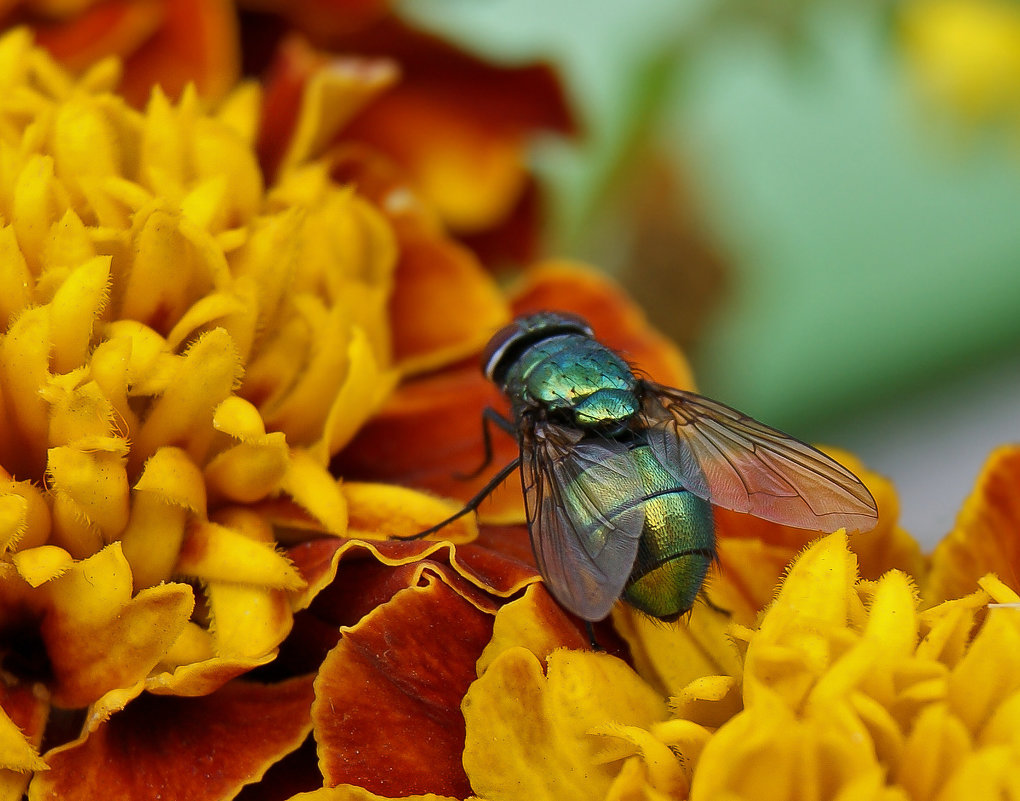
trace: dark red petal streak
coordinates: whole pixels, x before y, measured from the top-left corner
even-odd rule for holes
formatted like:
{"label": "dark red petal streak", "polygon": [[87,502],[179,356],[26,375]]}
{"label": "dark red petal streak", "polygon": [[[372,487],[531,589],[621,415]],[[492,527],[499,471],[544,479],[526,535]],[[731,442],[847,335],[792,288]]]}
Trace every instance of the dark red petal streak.
{"label": "dark red petal streak", "polygon": [[123,801],[216,801],[234,796],[244,785],[258,780],[271,765],[299,746],[311,729],[312,678],[307,676],[272,685],[232,682],[211,695],[195,699],[142,695],[80,743],[46,756],[52,770],[38,774],[33,783],[33,798],[69,801],[104,799]]}

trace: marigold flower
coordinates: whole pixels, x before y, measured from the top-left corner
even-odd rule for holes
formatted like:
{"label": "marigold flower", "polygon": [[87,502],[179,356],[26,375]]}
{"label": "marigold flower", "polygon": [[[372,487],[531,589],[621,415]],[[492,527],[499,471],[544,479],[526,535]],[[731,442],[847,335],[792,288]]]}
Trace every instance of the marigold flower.
{"label": "marigold flower", "polygon": [[[206,695],[241,673],[273,659],[307,590],[307,580],[277,546],[278,535],[255,504],[287,497],[329,536],[347,532],[347,501],[326,465],[393,386],[387,309],[396,261],[396,240],[390,225],[372,203],[330,180],[327,164],[300,163],[266,189],[251,145],[258,118],[258,94],[243,87],[214,115],[203,112],[192,90],[175,105],[157,90],[142,113],[109,91],[120,70],[109,60],[72,79],[19,29],[0,38],[0,329],[0,397],[6,423],[0,430],[0,573],[0,624],[6,675],[36,687],[27,719],[15,689],[12,712],[0,718],[21,756],[2,760],[14,788],[36,769],[45,708],[88,708],[86,735],[139,694]],[[49,754],[48,766],[77,759],[79,740]],[[281,735],[296,747],[310,723]],[[43,773],[32,787],[60,787]]]}

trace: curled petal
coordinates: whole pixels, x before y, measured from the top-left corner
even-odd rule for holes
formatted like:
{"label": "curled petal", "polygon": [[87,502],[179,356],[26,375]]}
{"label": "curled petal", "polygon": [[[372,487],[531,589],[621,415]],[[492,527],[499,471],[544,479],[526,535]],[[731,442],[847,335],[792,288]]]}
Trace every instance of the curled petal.
{"label": "curled petal", "polygon": [[321,155],[333,137],[371,100],[394,83],[398,77],[398,66],[387,59],[331,58],[312,49],[304,39],[292,35],[278,47],[275,60],[266,79],[267,88],[264,109],[264,124],[259,148],[270,175]]}
{"label": "curled petal", "polygon": [[147,675],[175,640],[190,616],[194,603],[191,587],[180,584],[166,584],[144,590],[131,598],[132,583],[129,566],[117,542],[78,564],[40,587],[47,592],[49,610],[40,627],[55,678],[53,698],[55,704],[71,707],[85,706],[110,689],[129,686]]}
{"label": "curled petal", "polygon": [[465,732],[459,704],[474,676],[474,663],[491,634],[491,617],[477,610],[441,581],[433,579],[424,585],[403,590],[347,631],[323,663],[315,683],[316,698],[312,710],[321,769],[327,786],[350,783],[390,797],[431,791],[465,797],[471,792],[461,762]]}

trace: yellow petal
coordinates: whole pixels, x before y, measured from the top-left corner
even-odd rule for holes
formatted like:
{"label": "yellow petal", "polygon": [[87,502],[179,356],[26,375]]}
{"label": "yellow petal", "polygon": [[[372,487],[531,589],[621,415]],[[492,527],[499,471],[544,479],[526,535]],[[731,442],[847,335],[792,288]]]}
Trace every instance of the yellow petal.
{"label": "yellow petal", "polygon": [[63,574],[72,566],[73,560],[70,554],[61,548],[50,545],[44,545],[21,551],[13,555],[12,560],[19,573],[31,587],[37,587]]}
{"label": "yellow petal", "polygon": [[605,796],[617,771],[611,766],[596,764],[597,745],[587,733],[595,726],[611,723],[647,727],[666,716],[663,700],[621,661],[604,654],[558,650],[548,658],[548,676],[544,675],[540,661],[527,649],[513,647],[500,655],[468,690],[462,705],[467,728],[463,762],[474,791],[490,801],[526,799],[586,800]]}
{"label": "yellow petal", "polygon": [[48,769],[45,761],[40,758],[37,750],[1,707],[0,710],[0,768],[22,772],[27,772]]}
{"label": "yellow petal", "polygon": [[346,501],[336,479],[332,477],[323,465],[303,450],[296,449],[291,452],[290,463],[282,487],[299,505],[320,521],[328,532],[337,535],[344,535],[347,529],[348,517]]}
{"label": "yellow petal", "polygon": [[884,770],[854,734],[841,729],[838,721],[823,719],[800,720],[776,697],[763,693],[755,707],[746,709],[721,727],[703,750],[695,771],[690,797],[691,801],[707,801],[724,798],[770,801],[840,799],[877,799],[884,785]]}
{"label": "yellow petal", "polygon": [[692,681],[670,700],[670,708],[677,717],[696,722],[702,726],[717,727],[721,725],[740,711],[742,707],[741,686],[733,676],[712,676],[701,677]]}
{"label": "yellow petal", "polygon": [[47,474],[50,487],[55,494],[67,498],[85,519],[98,527],[106,541],[110,541],[122,532],[127,523],[129,512],[129,490],[123,453],[92,450],[87,452],[71,447],[49,448],[48,455]]}
{"label": "yellow petal", "polygon": [[977,735],[999,704],[1020,688],[1020,615],[1016,609],[994,608],[989,610],[980,630],[967,651],[950,675],[948,700],[950,708],[967,726],[972,734]]}
{"label": "yellow petal", "polygon": [[208,294],[197,300],[179,319],[167,336],[167,346],[176,351],[186,340],[219,326],[228,332],[235,344],[242,362],[247,359],[255,337],[259,309],[254,287],[250,280],[237,280],[229,289]]}
{"label": "yellow petal", "polygon": [[281,165],[284,170],[320,155],[323,149],[343,126],[370,100],[398,79],[398,68],[393,62],[381,59],[336,58],[317,70],[305,84],[295,127]]}
{"label": "yellow petal", "polygon": [[988,721],[981,731],[978,742],[980,746],[1018,744],[1017,739],[1020,734],[1020,692],[1013,692],[996,707]]}
{"label": "yellow petal", "polygon": [[101,387],[95,381],[89,381],[68,391],[55,380],[40,392],[51,404],[51,415],[48,441],[49,447],[66,446],[77,446],[81,448],[84,441],[116,435],[115,410],[103,393]]}
{"label": "yellow petal", "polygon": [[83,178],[108,176],[121,174],[121,159],[123,151],[116,131],[108,116],[93,98],[83,94],[71,97],[57,107],[52,138],[56,176],[80,199],[79,181]]}
{"label": "yellow petal", "polygon": [[28,501],[23,496],[8,492],[0,496],[0,553],[14,549],[23,536],[28,527]]}
{"label": "yellow petal", "polygon": [[131,458],[145,460],[160,446],[173,444],[183,448],[197,464],[203,464],[214,432],[212,421],[214,410],[231,392],[240,376],[241,369],[233,342],[224,329],[215,329],[201,336],[188,350],[178,368],[178,377],[155,403],[137,435]]}
{"label": "yellow petal", "polygon": [[206,590],[212,622],[211,630],[213,634],[217,655],[229,658],[253,658],[263,657],[274,650],[285,638],[290,631],[293,620],[286,592],[252,586],[209,581]]}
{"label": "yellow petal", "polygon": [[205,514],[206,496],[202,473],[182,449],[170,447],[159,448],[145,464],[144,470],[133,488],[131,518],[121,538],[124,554],[132,568],[135,589],[155,585],[170,578],[176,566],[187,523],[194,517],[203,518]]}
{"label": "yellow petal", "polygon": [[921,711],[906,742],[901,760],[893,775],[896,782],[903,787],[912,799],[934,799],[947,780],[971,748],[971,739],[964,724],[951,713],[947,704],[932,704]]}
{"label": "yellow petal", "polygon": [[[683,798],[689,790],[688,778],[683,769],[682,762],[666,743],[662,742],[649,731],[640,727],[611,723],[593,727],[591,733],[608,741],[599,759],[605,763],[625,758],[633,754],[639,755],[643,769],[641,773],[642,785],[652,791],[663,794],[663,798]],[[623,792],[619,775],[608,795],[612,799],[614,791]],[[630,780],[632,787],[637,783]]]}
{"label": "yellow petal", "polygon": [[242,533],[211,522],[196,521],[189,529],[177,565],[177,572],[209,581],[244,583],[261,587],[290,590],[299,590],[305,585],[297,570],[286,557],[275,551],[272,545],[251,540]]}
{"label": "yellow petal", "polygon": [[337,393],[327,414],[321,440],[313,446],[313,452],[328,458],[339,452],[353,437],[357,431],[381,405],[395,387],[399,376],[395,370],[384,370],[374,353],[363,329],[355,328],[352,333],[348,354],[348,370],[343,384]]}
{"label": "yellow petal", "polygon": [[51,607],[41,627],[55,678],[54,703],[71,707],[85,706],[112,689],[127,687],[145,677],[175,640],[190,616],[194,603],[191,587],[180,584],[167,584],[144,590],[132,598],[132,581],[129,567],[117,542],[90,558],[75,564],[63,574],[44,585],[50,598]]}
{"label": "yellow petal", "polygon": [[24,475],[42,475],[42,463],[33,463],[33,459],[43,459],[37,444],[47,442],[49,406],[38,391],[49,379],[50,337],[48,310],[42,306],[28,309],[17,318],[0,341],[0,379],[9,425],[21,435],[23,465],[7,464],[8,469],[13,469]]}
{"label": "yellow petal", "polygon": [[727,634],[730,623],[729,617],[703,604],[697,604],[685,620],[674,625],[663,625],[658,621],[619,604],[613,611],[613,620],[617,629],[629,644],[636,671],[665,695],[675,695],[691,682],[704,676],[723,674],[740,677],[741,673],[739,654]]}
{"label": "yellow petal", "polygon": [[32,303],[34,280],[16,239],[13,228],[9,225],[0,226],[0,330],[5,330],[13,319]]}
{"label": "yellow petal", "polygon": [[967,755],[939,791],[935,801],[955,801],[962,798],[983,799],[1016,799],[1020,793],[1020,782],[1017,775],[1018,749],[1014,747],[1001,746],[994,748],[987,748]]}
{"label": "yellow petal", "polygon": [[892,570],[879,579],[877,591],[872,601],[864,636],[882,650],[884,656],[905,656],[914,652],[918,639],[918,621],[915,611],[917,603],[916,589],[909,577],[897,570]]}
{"label": "yellow petal", "polygon": [[[462,503],[433,496],[427,493],[395,485],[366,482],[345,482],[340,486],[348,507],[349,524],[346,536],[369,539],[386,539],[416,534],[448,518],[463,508]],[[469,542],[478,537],[478,527],[474,514],[467,514],[446,526],[436,536],[442,539],[457,543]]]}

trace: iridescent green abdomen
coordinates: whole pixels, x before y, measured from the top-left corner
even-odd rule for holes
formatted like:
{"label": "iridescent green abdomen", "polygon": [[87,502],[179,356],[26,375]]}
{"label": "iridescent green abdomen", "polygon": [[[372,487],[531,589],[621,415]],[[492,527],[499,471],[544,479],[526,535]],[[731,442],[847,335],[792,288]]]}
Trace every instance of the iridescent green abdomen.
{"label": "iridescent green abdomen", "polygon": [[625,600],[641,611],[660,619],[673,620],[691,609],[714,557],[714,525],[711,504],[684,489],[668,471],[660,465],[646,444],[631,451],[643,480],[645,495],[641,502],[644,510],[644,525],[635,562],[623,594]]}

